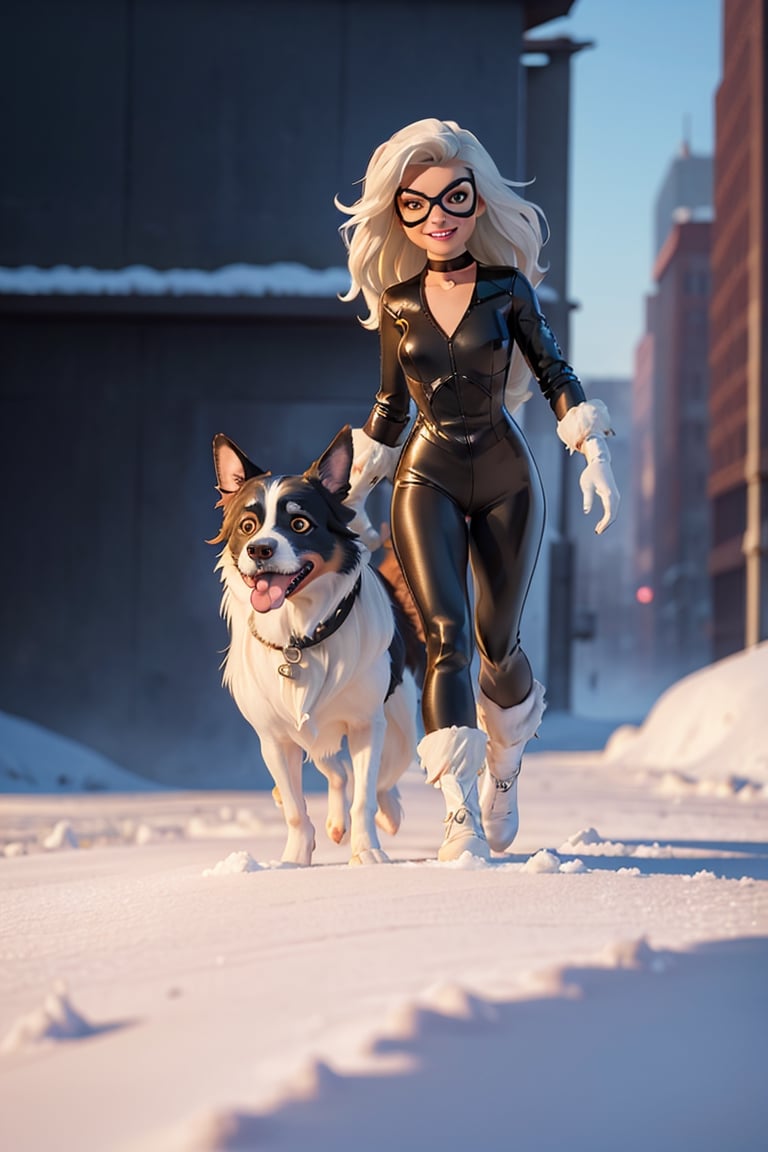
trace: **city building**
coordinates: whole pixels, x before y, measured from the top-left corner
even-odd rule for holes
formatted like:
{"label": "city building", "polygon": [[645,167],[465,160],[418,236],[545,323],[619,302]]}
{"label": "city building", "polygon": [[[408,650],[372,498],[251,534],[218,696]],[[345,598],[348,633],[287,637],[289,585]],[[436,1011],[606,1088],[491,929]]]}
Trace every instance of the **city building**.
{"label": "city building", "polygon": [[646,300],[646,329],[636,351],[633,408],[633,468],[635,597],[640,610],[635,614],[644,659],[656,670],[658,687],[711,660],[711,600],[708,572],[710,513],[706,495],[708,400],[708,309],[710,286],[709,263],[711,227],[712,158],[692,155],[685,143],[663,179],[655,207],[654,293]]}
{"label": "city building", "polygon": [[768,42],[768,0],[725,0],[723,27],[723,74],[716,98],[715,219],[712,252],[712,295],[710,315],[710,468],[708,489],[713,511],[713,533],[710,566],[713,591],[714,653],[718,658],[768,638]]}

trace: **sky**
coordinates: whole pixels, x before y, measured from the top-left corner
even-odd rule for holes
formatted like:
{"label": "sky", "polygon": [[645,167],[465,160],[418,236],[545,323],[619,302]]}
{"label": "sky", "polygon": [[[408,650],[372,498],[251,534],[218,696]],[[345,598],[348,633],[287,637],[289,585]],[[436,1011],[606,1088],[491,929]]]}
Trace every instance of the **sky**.
{"label": "sky", "polygon": [[644,328],[644,299],[652,286],[654,201],[670,164],[679,150],[687,128],[692,153],[712,155],[714,148],[714,100],[721,73],[721,0],[576,0],[569,16],[535,29],[532,37],[564,35],[596,44],[573,57],[573,78],[569,295],[580,305],[572,319],[570,357],[581,377],[631,376],[635,348]]}

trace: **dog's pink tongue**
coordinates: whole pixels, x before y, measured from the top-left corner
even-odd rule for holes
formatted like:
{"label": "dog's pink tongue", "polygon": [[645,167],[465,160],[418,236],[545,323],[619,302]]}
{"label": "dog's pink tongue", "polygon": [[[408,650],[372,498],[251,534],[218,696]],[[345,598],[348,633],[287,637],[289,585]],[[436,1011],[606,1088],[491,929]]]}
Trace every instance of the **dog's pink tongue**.
{"label": "dog's pink tongue", "polygon": [[267,579],[262,577],[257,580],[251,594],[250,599],[253,609],[258,612],[263,613],[279,607],[285,600],[285,590],[276,583],[272,583]]}

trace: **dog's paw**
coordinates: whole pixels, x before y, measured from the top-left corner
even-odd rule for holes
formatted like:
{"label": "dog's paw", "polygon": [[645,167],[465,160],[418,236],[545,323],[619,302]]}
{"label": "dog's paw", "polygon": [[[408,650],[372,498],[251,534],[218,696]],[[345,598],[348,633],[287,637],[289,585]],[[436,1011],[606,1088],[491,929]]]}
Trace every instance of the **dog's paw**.
{"label": "dog's paw", "polygon": [[365,866],[390,862],[386,852],[379,848],[374,849],[369,849],[356,853],[351,857],[349,862],[350,866],[356,866],[360,865]]}
{"label": "dog's paw", "polygon": [[308,840],[299,830],[291,829],[281,859],[281,864],[285,866],[302,867],[311,866],[312,856],[316,846],[314,835]]}
{"label": "dog's paw", "polygon": [[331,841],[337,844],[343,843],[348,837],[348,829],[342,825],[341,826],[333,820],[329,818],[326,822],[326,831],[328,836]]}
{"label": "dog's paw", "polygon": [[379,793],[377,797],[378,805],[375,820],[377,826],[391,835],[395,835],[400,827],[403,812],[398,789],[394,788]]}

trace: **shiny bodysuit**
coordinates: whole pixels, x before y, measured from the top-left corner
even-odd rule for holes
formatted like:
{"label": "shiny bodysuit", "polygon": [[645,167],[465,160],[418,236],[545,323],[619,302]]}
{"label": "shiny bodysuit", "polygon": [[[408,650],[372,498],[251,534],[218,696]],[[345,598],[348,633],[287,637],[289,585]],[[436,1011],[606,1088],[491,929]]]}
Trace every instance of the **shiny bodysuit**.
{"label": "shiny bodysuit", "polygon": [[472,622],[467,583],[467,565],[471,568],[474,587],[474,631],[480,656],[480,687],[503,709],[521,701],[531,688],[531,670],[519,641],[520,619],[539,551],[544,525],[544,495],[538,472],[523,435],[504,408],[504,390],[511,356],[516,343],[558,419],[586,398],[578,379],[565,361],[528,280],[515,269],[478,265],[475,289],[466,312],[450,338],[430,313],[424,288],[425,273],[388,289],[382,296],[380,317],[381,385],[364,431],[376,441],[395,446],[409,420],[410,399],[418,411],[396,469],[392,505],[392,537],[400,563],[423,622],[427,644],[427,665],[422,702],[425,731],[477,724],[471,679]]}

